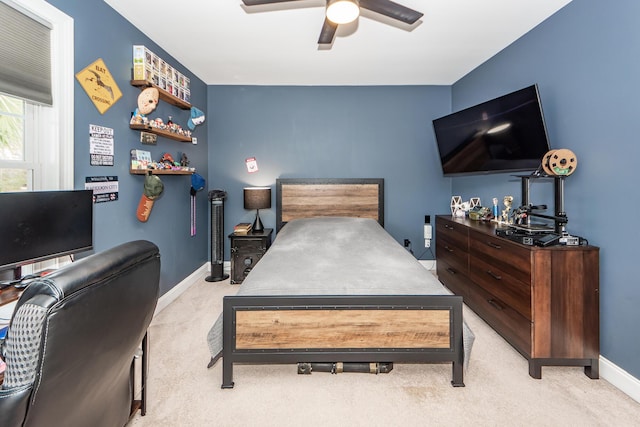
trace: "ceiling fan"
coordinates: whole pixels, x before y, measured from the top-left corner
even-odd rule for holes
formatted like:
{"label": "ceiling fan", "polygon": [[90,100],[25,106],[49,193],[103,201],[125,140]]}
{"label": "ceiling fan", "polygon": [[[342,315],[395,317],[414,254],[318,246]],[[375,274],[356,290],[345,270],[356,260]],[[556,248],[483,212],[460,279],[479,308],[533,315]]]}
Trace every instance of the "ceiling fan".
{"label": "ceiling fan", "polygon": [[[337,29],[339,24],[345,24],[354,21],[359,15],[359,9],[363,8],[402,22],[410,25],[414,23],[423,16],[423,13],[418,12],[389,0],[327,0],[326,14],[317,44],[332,44]],[[294,1],[298,0],[242,0],[246,6],[254,6]]]}

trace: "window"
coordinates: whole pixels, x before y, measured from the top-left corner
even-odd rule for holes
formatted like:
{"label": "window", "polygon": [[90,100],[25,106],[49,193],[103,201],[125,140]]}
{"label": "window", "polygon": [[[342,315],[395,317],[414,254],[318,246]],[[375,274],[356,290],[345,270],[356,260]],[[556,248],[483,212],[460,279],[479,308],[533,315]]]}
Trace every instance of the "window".
{"label": "window", "polygon": [[[19,11],[51,24],[51,93],[54,105],[47,106],[4,93],[0,93],[0,191],[20,191],[70,189],[74,189],[73,160],[73,109],[74,105],[73,68],[74,49],[73,40],[73,20],[44,0],[0,0]],[[28,274],[34,268],[36,272],[53,264],[25,266],[22,274]]]}
{"label": "window", "polygon": [[51,90],[53,105],[48,106],[0,93],[0,191],[15,191],[72,189],[74,185],[73,176],[73,20],[44,0],[0,0],[7,5],[33,18],[47,23],[51,30]]}
{"label": "window", "polygon": [[31,152],[25,148],[25,102],[20,99],[0,94],[0,192],[17,191],[25,191],[33,189],[32,179],[33,173],[31,162]]}

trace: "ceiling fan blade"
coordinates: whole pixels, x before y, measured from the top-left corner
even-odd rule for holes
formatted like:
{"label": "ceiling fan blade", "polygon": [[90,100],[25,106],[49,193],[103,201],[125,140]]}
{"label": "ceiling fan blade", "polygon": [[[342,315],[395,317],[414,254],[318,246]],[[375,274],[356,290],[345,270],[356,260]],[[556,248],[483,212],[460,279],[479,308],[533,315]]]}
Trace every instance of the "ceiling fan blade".
{"label": "ceiling fan blade", "polygon": [[360,0],[359,3],[360,7],[361,7],[397,20],[410,24],[414,23],[423,16],[423,13],[418,12],[389,0]]}
{"label": "ceiling fan blade", "polygon": [[285,2],[298,1],[296,0],[242,0],[245,5],[248,6],[253,6],[270,4],[277,3]]}
{"label": "ceiling fan blade", "polygon": [[338,25],[332,22],[327,18],[325,17],[324,23],[318,40],[318,44],[331,44],[333,41]]}

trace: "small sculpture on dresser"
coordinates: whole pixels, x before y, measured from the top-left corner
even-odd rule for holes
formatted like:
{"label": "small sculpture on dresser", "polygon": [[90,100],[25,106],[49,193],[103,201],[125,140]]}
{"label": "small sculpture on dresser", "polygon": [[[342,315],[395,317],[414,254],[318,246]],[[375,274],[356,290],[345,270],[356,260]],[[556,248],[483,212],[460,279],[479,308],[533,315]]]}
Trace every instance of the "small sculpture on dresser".
{"label": "small sculpture on dresser", "polygon": [[511,209],[512,211],[513,196],[507,195],[508,196],[504,196],[503,201],[505,208],[502,212],[501,217],[501,222],[506,223],[511,223],[510,215]]}

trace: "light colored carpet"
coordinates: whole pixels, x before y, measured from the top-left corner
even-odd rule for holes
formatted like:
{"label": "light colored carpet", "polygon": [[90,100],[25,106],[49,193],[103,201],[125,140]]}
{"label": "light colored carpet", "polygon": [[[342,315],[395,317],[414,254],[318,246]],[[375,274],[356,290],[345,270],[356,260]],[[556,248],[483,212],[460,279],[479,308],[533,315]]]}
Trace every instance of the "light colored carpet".
{"label": "light colored carpet", "polygon": [[235,389],[221,390],[222,361],[210,369],[206,368],[210,356],[206,340],[207,333],[221,310],[223,296],[236,294],[238,287],[227,282],[207,283],[201,280],[155,317],[150,328],[150,364],[148,384],[148,407],[146,416],[136,415],[129,426],[395,426],[434,425],[528,426],[640,426],[640,405],[606,381],[588,379],[580,367],[543,367],[541,380],[529,378],[527,361],[471,311],[465,307],[465,317],[476,336],[463,388],[451,387],[451,364],[417,365],[395,364],[391,373],[377,375],[358,373],[297,375],[297,365],[235,365],[234,370]]}

